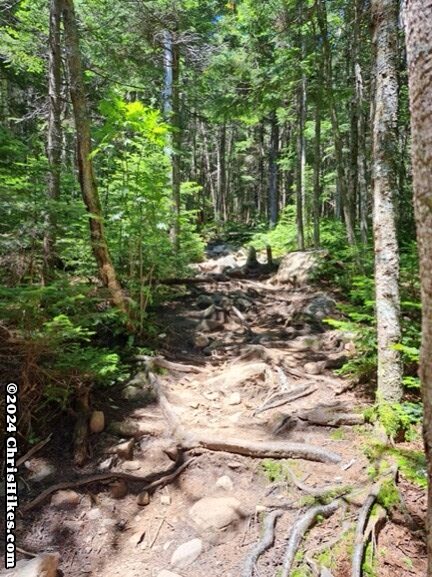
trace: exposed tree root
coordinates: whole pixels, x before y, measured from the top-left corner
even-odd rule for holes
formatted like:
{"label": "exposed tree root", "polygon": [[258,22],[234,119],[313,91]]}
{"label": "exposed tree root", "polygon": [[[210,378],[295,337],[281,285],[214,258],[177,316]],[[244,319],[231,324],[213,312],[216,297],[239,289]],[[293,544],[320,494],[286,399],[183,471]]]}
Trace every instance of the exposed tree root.
{"label": "exposed tree root", "polygon": [[195,449],[201,447],[212,451],[233,453],[255,458],[270,458],[279,459],[296,458],[329,463],[338,463],[342,460],[339,454],[311,445],[302,443],[292,443],[280,441],[249,441],[241,439],[225,439],[208,435],[187,435],[181,442],[182,449]]}
{"label": "exposed tree root", "polygon": [[275,510],[268,514],[266,517],[264,525],[264,533],[261,539],[252,550],[249,554],[245,562],[242,577],[253,577],[255,567],[259,557],[273,545],[275,536],[275,529],[276,521],[284,512],[280,510]]}
{"label": "exposed tree root", "polygon": [[172,285],[189,285],[217,283],[222,282],[220,283],[230,282],[231,278],[223,274],[213,274],[213,275],[197,277],[181,278],[173,278],[161,280],[158,280],[158,284],[161,284],[169,286]]}
{"label": "exposed tree root", "polygon": [[327,505],[319,505],[311,508],[296,522],[292,528],[284,558],[281,577],[288,577],[291,575],[291,571],[295,556],[302,539],[306,532],[309,530],[316,520],[317,516],[329,517],[341,506],[341,501],[338,499]]}
{"label": "exposed tree root", "polygon": [[[361,577],[362,573],[362,566],[365,548],[368,539],[371,533],[366,531],[368,519],[372,508],[378,496],[384,481],[385,480],[381,480],[373,486],[360,511],[357,523],[352,562],[352,577]],[[390,472],[393,479],[395,479],[397,474],[397,468],[393,467]]]}
{"label": "exposed tree root", "polygon": [[[344,491],[344,487],[340,485],[329,485],[318,487],[311,487],[301,482],[295,475],[290,468],[287,467],[286,470],[293,484],[300,490],[314,497],[319,498],[329,494],[330,493],[340,493]],[[345,488],[345,492],[349,492],[347,488]]]}
{"label": "exposed tree root", "polygon": [[350,527],[351,523],[349,521],[345,521],[341,529],[335,537],[329,541],[328,541],[313,549],[306,552],[304,559],[311,569],[315,577],[323,577],[323,574],[329,577],[331,577],[331,571],[324,567],[319,565],[313,558],[313,556],[316,556],[324,551],[328,551],[338,544]]}
{"label": "exposed tree root", "polygon": [[269,398],[263,405],[254,411],[253,415],[257,415],[268,410],[279,407],[292,402],[299,399],[312,394],[317,390],[317,386],[312,385],[308,384],[286,392],[280,392],[276,393]]}
{"label": "exposed tree root", "polygon": [[175,363],[168,360],[161,356],[152,357],[144,355],[139,355],[135,357],[136,361],[145,362],[149,370],[151,370],[155,367],[171,370],[176,372],[191,373],[203,373],[203,368],[192,365],[188,365],[179,363]]}
{"label": "exposed tree root", "polygon": [[120,472],[97,473],[74,481],[67,481],[58,483],[48,488],[35,498],[20,509],[24,513],[28,512],[42,504],[46,499],[54,493],[60,490],[74,489],[94,483],[99,483],[108,481],[116,478],[138,483],[147,483],[145,490],[153,490],[158,487],[163,486],[171,482],[196,459],[190,459],[180,465],[180,457],[178,461],[165,470],[156,472],[145,476],[141,476]]}

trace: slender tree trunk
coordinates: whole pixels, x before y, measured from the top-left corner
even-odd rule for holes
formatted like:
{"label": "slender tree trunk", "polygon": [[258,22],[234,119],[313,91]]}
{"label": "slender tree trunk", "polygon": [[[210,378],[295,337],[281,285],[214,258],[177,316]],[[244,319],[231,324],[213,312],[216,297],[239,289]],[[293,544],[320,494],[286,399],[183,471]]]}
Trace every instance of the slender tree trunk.
{"label": "slender tree trunk", "polygon": [[274,228],[277,224],[279,212],[279,197],[278,174],[279,139],[279,126],[276,112],[273,112],[271,116],[271,129],[269,155],[269,177],[268,202],[269,224],[270,228]]}
{"label": "slender tree trunk", "polygon": [[320,246],[320,221],[321,199],[321,93],[318,93],[315,111],[315,132],[314,155],[314,174],[313,197],[313,220],[314,242],[315,249]]}
{"label": "slender tree trunk", "polygon": [[297,92],[297,117],[298,121],[297,134],[297,151],[296,174],[296,216],[297,238],[298,250],[304,250],[305,246],[304,231],[304,210],[303,212],[305,197],[305,132],[306,110],[306,78],[303,73]]}
{"label": "slender tree trunk", "polygon": [[220,129],[219,139],[219,143],[217,151],[217,157],[218,161],[217,166],[217,179],[218,201],[217,213],[223,216],[224,221],[227,221],[226,193],[226,124],[224,123]]}
{"label": "slender tree trunk", "polygon": [[61,92],[61,20],[62,0],[51,0],[50,5],[48,82],[49,86],[49,110],[47,144],[48,169],[47,184],[47,202],[48,206],[46,214],[44,240],[44,274],[45,280],[50,276],[58,258],[56,254],[56,209],[54,204],[60,196],[61,159],[62,153],[62,136],[61,113],[62,109]]}
{"label": "slender tree trunk", "polygon": [[372,5],[373,33],[373,41],[375,53],[376,76],[375,110],[373,126],[373,188],[374,206],[373,215],[375,250],[375,269],[376,309],[378,340],[378,402],[395,403],[400,402],[402,395],[402,374],[400,354],[394,347],[400,340],[399,253],[396,233],[395,210],[395,195],[397,184],[397,169],[396,165],[397,149],[398,80],[397,76],[398,34],[398,0],[373,0]]}
{"label": "slender tree trunk", "polygon": [[70,90],[74,114],[76,131],[79,178],[83,199],[89,213],[89,219],[91,244],[102,283],[110,292],[113,303],[129,318],[127,301],[117,277],[108,248],[105,232],[100,201],[91,158],[92,151],[90,125],[83,78],[78,30],[73,0],[63,0],[63,12],[64,34],[67,62],[69,70]]}
{"label": "slender tree trunk", "polygon": [[9,86],[8,79],[5,72],[3,63],[0,63],[0,124],[5,127],[9,127]]}
{"label": "slender tree trunk", "polygon": [[334,141],[337,176],[337,192],[339,196],[339,203],[343,213],[346,227],[348,241],[351,245],[355,245],[355,230],[352,215],[352,203],[348,197],[348,190],[344,166],[343,145],[336,105],[334,94],[333,79],[333,69],[331,49],[328,37],[327,14],[324,0],[319,0],[317,6],[317,17],[323,40],[323,46],[325,65],[327,80],[327,90]]}
{"label": "slender tree trunk", "polygon": [[414,196],[419,250],[422,293],[422,342],[420,375],[422,383],[422,392],[424,407],[424,437],[428,469],[428,506],[427,515],[428,577],[432,576],[432,266],[432,98],[432,0],[408,0],[406,20],[407,26],[407,46],[412,135],[412,162],[414,186]]}
{"label": "slender tree trunk", "polygon": [[172,224],[170,234],[172,243],[176,252],[178,252],[180,245],[180,225],[181,203],[180,193],[181,189],[181,160],[180,156],[181,150],[180,99],[179,81],[180,75],[180,57],[178,44],[175,41],[173,33],[167,30],[164,34],[164,70],[165,74],[163,99],[164,105],[164,115],[166,120],[171,126],[172,130],[167,148],[167,153],[170,159],[171,165],[171,172],[170,176],[172,195]]}

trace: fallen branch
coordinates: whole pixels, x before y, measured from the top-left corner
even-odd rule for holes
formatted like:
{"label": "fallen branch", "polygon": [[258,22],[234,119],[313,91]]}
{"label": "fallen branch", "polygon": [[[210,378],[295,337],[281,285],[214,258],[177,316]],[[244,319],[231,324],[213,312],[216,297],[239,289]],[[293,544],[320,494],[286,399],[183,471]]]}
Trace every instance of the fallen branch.
{"label": "fallen branch", "polygon": [[259,557],[273,545],[275,536],[275,529],[276,521],[284,512],[280,510],[275,510],[267,515],[264,525],[264,533],[261,539],[252,550],[249,554],[245,562],[242,577],[253,577],[254,570]]}
{"label": "fallen branch", "polygon": [[38,452],[45,446],[49,443],[52,437],[52,432],[46,439],[41,441],[33,447],[25,454],[17,460],[16,465],[18,467],[24,463],[32,457]]}
{"label": "fallen branch", "polygon": [[146,486],[147,490],[154,489],[159,486],[166,484],[174,479],[188,466],[195,460],[191,459],[180,466],[178,462],[169,467],[168,469],[144,476],[140,476],[122,472],[115,472],[99,473],[85,477],[72,481],[60,482],[48,488],[22,508],[22,512],[27,512],[35,508],[44,502],[49,496],[58,491],[77,488],[98,482],[105,482],[114,479],[121,479],[132,482],[141,483],[149,483]]}
{"label": "fallen branch", "polygon": [[297,550],[305,534],[311,527],[314,523],[317,517],[321,516],[326,518],[331,516],[339,507],[342,502],[338,499],[327,505],[319,505],[311,508],[295,523],[291,531],[284,559],[281,577],[289,577],[291,574],[291,570]]}
{"label": "fallen branch", "polygon": [[233,453],[255,458],[272,458],[276,459],[299,458],[314,461],[330,463],[338,463],[342,460],[339,454],[312,445],[301,443],[292,443],[281,441],[249,441],[241,439],[224,439],[220,437],[214,437],[207,435],[189,435],[180,441],[182,447],[187,450],[201,448],[207,449],[212,451]]}

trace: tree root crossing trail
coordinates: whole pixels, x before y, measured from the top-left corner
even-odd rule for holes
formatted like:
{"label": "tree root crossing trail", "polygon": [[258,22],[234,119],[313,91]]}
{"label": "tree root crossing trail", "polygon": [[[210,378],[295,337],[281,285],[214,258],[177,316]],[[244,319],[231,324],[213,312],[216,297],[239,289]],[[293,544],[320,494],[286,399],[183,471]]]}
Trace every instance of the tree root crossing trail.
{"label": "tree root crossing trail", "polygon": [[[200,283],[191,283],[159,313],[160,347],[157,356],[137,356],[135,377],[124,386],[119,399],[110,399],[105,408],[106,429],[90,438],[92,456],[88,465],[65,478],[60,470],[38,482],[27,479],[31,491],[23,507],[22,546],[27,551],[59,551],[60,565],[65,577],[203,577],[268,577],[292,575],[301,566],[307,575],[347,575],[353,562],[356,569],[371,532],[369,514],[376,493],[367,473],[368,462],[362,452],[356,431],[364,425],[361,402],[350,390],[349,383],[333,375],[332,369],[341,366],[355,349],[350,336],[331,329],[322,320],[338,314],[333,296],[303,281],[298,271],[294,280],[284,278],[282,266],[278,274],[246,267],[246,257],[240,254],[210,259],[200,267]],[[225,277],[227,259],[235,265]],[[356,559],[349,558],[356,538]],[[317,554],[328,550],[327,558]]]}

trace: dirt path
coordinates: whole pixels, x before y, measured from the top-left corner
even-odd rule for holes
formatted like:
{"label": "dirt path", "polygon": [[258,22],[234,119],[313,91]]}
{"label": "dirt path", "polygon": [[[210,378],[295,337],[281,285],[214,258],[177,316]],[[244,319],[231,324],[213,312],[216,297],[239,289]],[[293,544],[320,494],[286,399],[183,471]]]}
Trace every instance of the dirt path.
{"label": "dirt path", "polygon": [[[319,522],[300,544],[302,567],[320,572],[320,563],[330,566],[334,577],[351,575],[350,542],[360,508],[371,489],[367,460],[361,448],[360,433],[367,434],[361,413],[363,404],[329,368],[339,366],[354,347],[337,332],[325,330],[321,319],[335,313],[333,298],[308,285],[295,289],[249,278],[220,283],[201,284],[164,308],[159,319],[163,342],[156,362],[143,357],[136,377],[123,393],[127,400],[113,400],[103,405],[110,428],[92,439],[95,457],[99,454],[98,471],[119,471],[137,477],[175,468],[174,461],[194,459],[169,485],[143,495],[143,483],[122,479],[54,495],[53,500],[25,515],[23,549],[60,551],[64,577],[176,577],[228,577],[246,576],[273,577],[281,574],[289,538],[295,522],[312,507],[340,497],[334,513]],[[275,510],[275,543],[260,557],[252,574],[250,553],[263,536],[263,521]],[[246,456],[252,448],[270,452],[291,447],[293,460],[265,459]],[[410,554],[415,572],[422,569],[421,541]],[[408,564],[392,564],[401,576],[416,574]],[[318,560],[318,551],[333,547],[327,560]],[[297,458],[300,447],[307,448],[309,458]],[[153,400],[155,385],[159,392],[159,401]],[[179,444],[188,449],[179,456]],[[393,537],[407,543],[404,534]],[[302,570],[297,577],[314,574]],[[95,472],[94,460],[87,472]]]}

